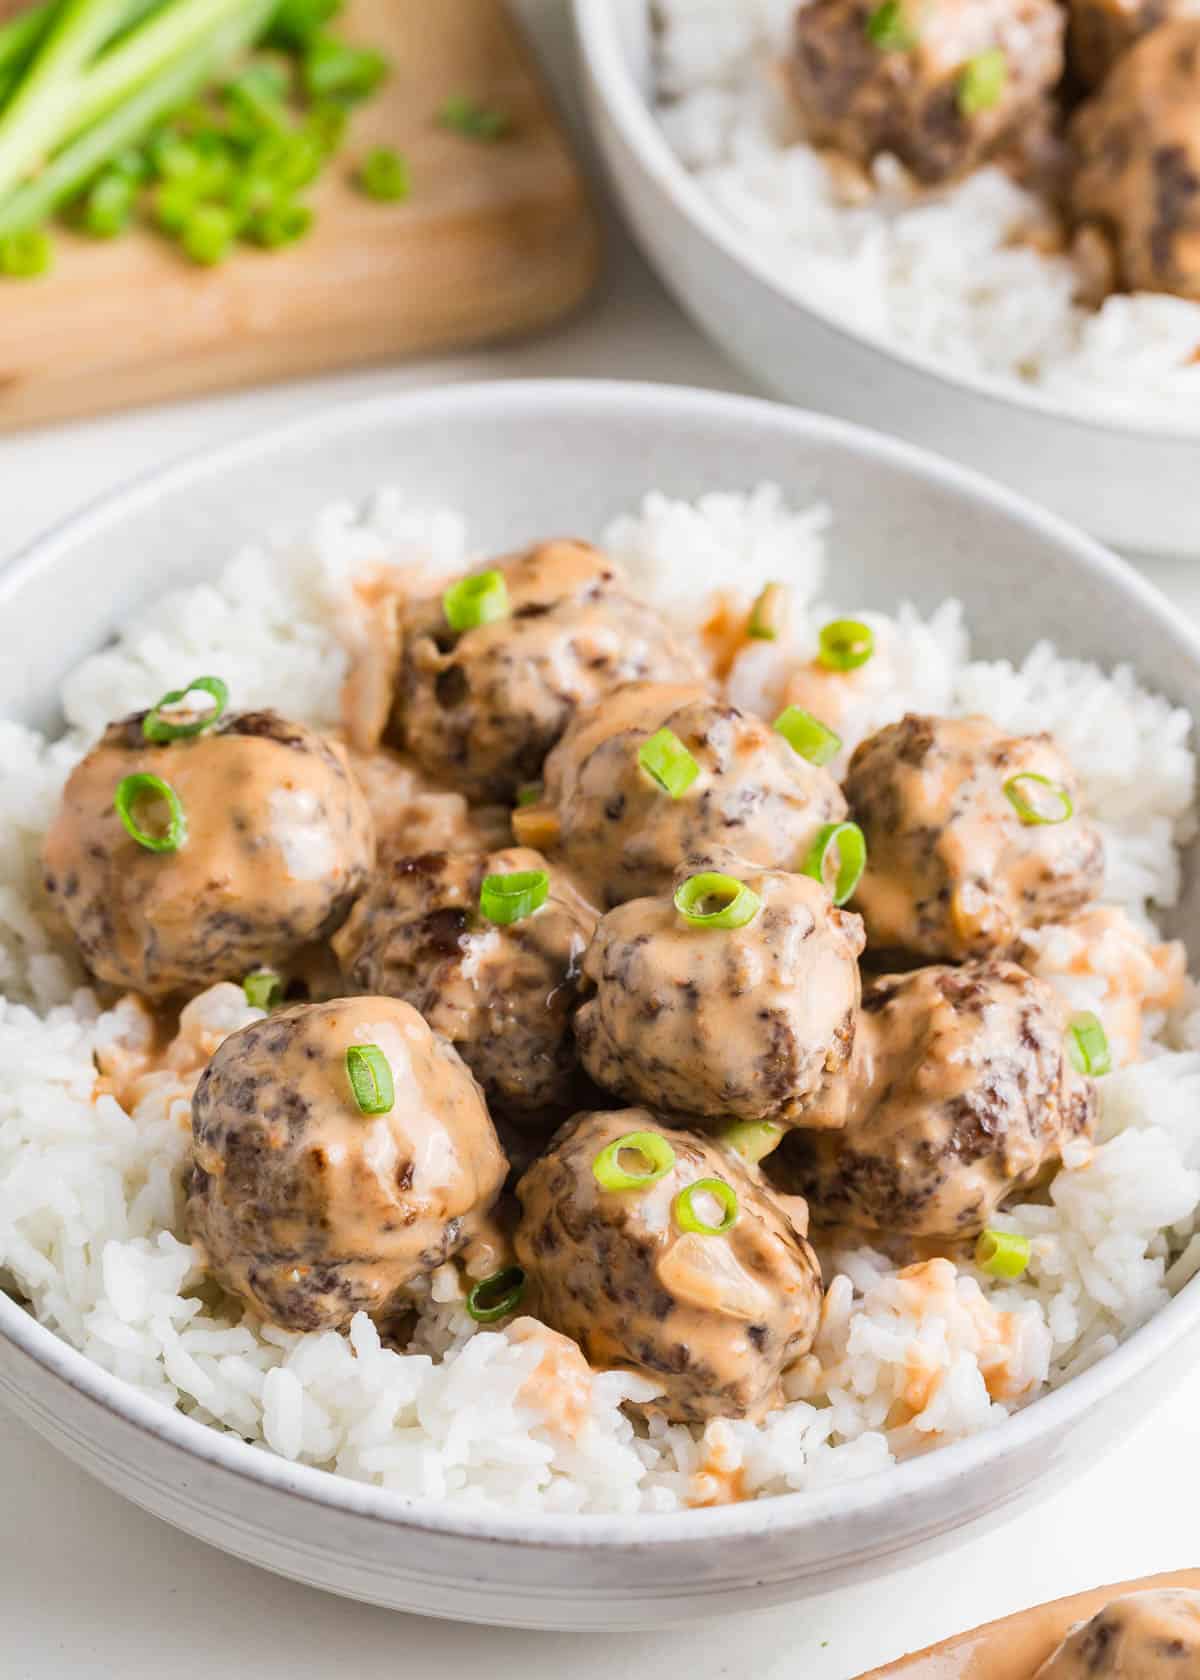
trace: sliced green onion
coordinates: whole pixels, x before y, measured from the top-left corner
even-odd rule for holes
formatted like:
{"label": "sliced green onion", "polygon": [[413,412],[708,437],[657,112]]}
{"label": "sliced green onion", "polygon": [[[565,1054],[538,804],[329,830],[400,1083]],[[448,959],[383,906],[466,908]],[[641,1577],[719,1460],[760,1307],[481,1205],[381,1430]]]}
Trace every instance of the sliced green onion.
{"label": "sliced green onion", "polygon": [[1016,1233],[988,1228],[979,1237],[975,1251],[975,1262],[979,1269],[996,1278],[1013,1279],[1020,1277],[1028,1266],[1031,1255],[1031,1246],[1028,1238]]}
{"label": "sliced green onion", "polygon": [[959,78],[957,100],[959,110],[964,117],[970,119],[995,107],[1001,99],[1008,81],[1008,62],[1003,48],[995,47],[978,54],[967,62]]}
{"label": "sliced green onion", "polygon": [[756,598],[747,621],[746,634],[749,639],[776,640],[786,615],[788,592],[785,586],[779,583],[768,583]]}
{"label": "sliced green onion", "polygon": [[1073,1065],[1078,1072],[1093,1077],[1102,1077],[1112,1071],[1111,1047],[1104,1028],[1098,1017],[1093,1012],[1081,1012],[1073,1017],[1068,1026],[1068,1052]]}
{"label": "sliced green onion", "polygon": [[866,32],[872,43],[883,52],[908,51],[916,44],[917,36],[906,17],[903,0],[885,0],[871,14],[867,21]]}
{"label": "sliced green onion", "polygon": [[[604,1190],[623,1191],[649,1186],[664,1177],[675,1164],[676,1154],[668,1140],[655,1132],[634,1132],[623,1136],[607,1146],[595,1157],[592,1168],[595,1178]],[[627,1153],[641,1156],[646,1170],[636,1171],[622,1165],[621,1157]]]}
{"label": "sliced green onion", "polygon": [[283,1000],[283,983],[279,974],[271,969],[262,968],[247,974],[243,982],[243,990],[247,1002],[251,1007],[261,1009],[268,1012],[278,1007]]}
{"label": "sliced green onion", "polygon": [[442,598],[443,609],[446,620],[451,629],[461,632],[507,618],[511,614],[506,581],[503,572],[492,569],[461,579],[446,589]]}
{"label": "sliced green onion", "polygon": [[867,851],[865,838],[859,826],[849,821],[822,826],[803,864],[802,872],[825,885],[830,885],[827,870],[831,855],[837,855],[838,865],[831,889],[834,905],[841,907],[851,898],[858,885],[866,865]]}
{"label": "sliced green onion", "polygon": [[549,891],[549,876],[546,871],[533,870],[489,875],[484,878],[480,890],[480,910],[485,918],[498,925],[510,925],[532,914],[546,902]]}
{"label": "sliced green onion", "polygon": [[351,1045],[345,1053],[345,1065],[354,1100],[360,1112],[365,1115],[375,1116],[389,1113],[394,1106],[395,1094],[392,1070],[383,1052],[375,1044]]}
{"label": "sliced green onion", "polygon": [[101,174],[87,191],[79,208],[79,225],[90,237],[105,239],[119,236],[128,225],[137,196],[137,181],[113,166]]}
{"label": "sliced green onion", "polygon": [[306,47],[325,27],[340,9],[342,0],[283,0],[272,17],[267,40],[274,44],[293,49]]}
{"label": "sliced green onion", "polygon": [[664,727],[651,736],[642,744],[637,755],[639,765],[656,784],[673,799],[678,799],[690,788],[700,773],[700,765],[674,731]]}
{"label": "sliced green onion", "polygon": [[286,202],[268,207],[250,215],[243,230],[243,238],[268,250],[275,250],[297,242],[306,236],[313,225],[314,213],[308,206],[298,203]]}
{"label": "sliced green onion", "polygon": [[812,714],[791,704],[774,721],[773,728],[786,739],[795,752],[817,766],[825,766],[837,755],[842,745],[842,739]]}
{"label": "sliced green onion", "polygon": [[734,929],[750,924],[761,909],[761,899],[749,886],[731,876],[714,872],[704,872],[688,878],[674,891],[675,908],[691,927]]}
{"label": "sliced green onion", "polygon": [[388,74],[388,61],[377,50],[353,47],[329,36],[318,36],[308,44],[304,55],[303,78],[306,91],[314,99],[336,98],[352,102],[368,98]]}
{"label": "sliced green onion", "polygon": [[237,232],[236,219],[230,210],[215,204],[203,204],[195,208],[184,224],[180,236],[183,249],[193,262],[202,266],[215,266],[224,261],[231,251]]}
{"label": "sliced green onion", "polygon": [[543,794],[543,785],[540,781],[523,784],[517,791],[516,798],[516,807],[521,808],[536,805],[541,801]]}
{"label": "sliced green onion", "polygon": [[392,148],[378,147],[369,152],[358,171],[358,184],[367,196],[379,202],[403,202],[409,198],[411,187],[409,166],[406,159]]}
{"label": "sliced green onion", "polygon": [[[676,1222],[682,1230],[707,1236],[716,1236],[726,1234],[737,1222],[739,1211],[738,1198],[732,1187],[723,1180],[716,1178],[705,1178],[688,1186],[679,1193],[673,1205],[673,1214]],[[710,1197],[717,1202],[721,1210],[721,1218],[715,1225],[706,1221],[696,1209],[695,1198],[702,1195]]]}
{"label": "sliced green onion", "polygon": [[[187,823],[185,811],[176,790],[162,778],[148,773],[136,773],[124,777],[117,786],[114,797],[114,806],[121,822],[130,837],[145,849],[159,853],[169,853],[179,850],[187,841]],[[151,798],[166,803],[170,814],[169,824],[163,834],[154,834],[140,827],[134,816],[134,807],[144,798]]]}
{"label": "sliced green onion", "polygon": [[[1025,771],[1010,778],[1003,784],[1003,792],[1025,826],[1054,825],[1064,822],[1072,817],[1074,811],[1073,802],[1066,788],[1043,775]],[[1057,802],[1054,810],[1039,809],[1033,802],[1037,790],[1047,790],[1051,798]],[[1028,795],[1024,790],[1026,785],[1031,790]]]}
{"label": "sliced green onion", "polygon": [[475,1284],[467,1295],[466,1308],[470,1316],[478,1323],[493,1323],[510,1315],[517,1307],[524,1293],[527,1276],[521,1267],[514,1265],[503,1269]]}
{"label": "sliced green onion", "polygon": [[498,108],[490,108],[465,95],[456,95],[447,99],[438,111],[437,118],[440,125],[468,138],[485,142],[493,142],[504,138],[512,132],[512,116]]}
{"label": "sliced green onion", "polygon": [[[184,689],[166,693],[145,716],[142,727],[144,738],[154,742],[166,742],[198,736],[212,727],[223,714],[228,698],[228,686],[218,677],[202,676],[189,682]],[[180,705],[192,692],[204,692],[211,696],[215,704],[198,718],[176,722],[162,715],[167,708]]]}
{"label": "sliced green onion", "polygon": [[732,1151],[751,1164],[756,1164],[772,1152],[784,1137],[784,1128],[768,1121],[732,1123],[720,1133],[719,1141],[723,1147]]}
{"label": "sliced green onion", "polygon": [[31,228],[0,236],[0,274],[10,278],[26,279],[39,277],[49,272],[53,263],[53,248],[49,235],[41,228]]}
{"label": "sliced green onion", "polygon": [[819,632],[819,662],[830,670],[847,671],[859,668],[870,660],[874,651],[874,635],[870,627],[859,621],[846,619],[829,622]]}

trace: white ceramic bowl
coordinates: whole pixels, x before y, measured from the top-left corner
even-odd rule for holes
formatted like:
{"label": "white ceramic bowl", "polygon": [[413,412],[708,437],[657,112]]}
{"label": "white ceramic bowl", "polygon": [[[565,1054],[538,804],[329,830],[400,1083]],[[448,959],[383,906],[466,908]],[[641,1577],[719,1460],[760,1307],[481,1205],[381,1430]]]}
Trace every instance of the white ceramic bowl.
{"label": "white ceramic bowl", "polygon": [[[127,489],[48,536],[0,574],[0,712],[52,727],[60,677],[150,594],[214,573],[235,544],[276,526],[302,526],[320,506],[397,480],[415,495],[469,508],[474,535],[496,551],[554,532],[593,536],[653,486],[683,497],[775,479],[793,501],[826,498],[836,514],[831,543],[840,599],[891,606],[904,595],[927,609],[951,592],[961,596],[982,655],[1021,654],[1041,635],[1108,666],[1125,659],[1179,704],[1200,707],[1200,644],[1160,597],[1124,565],[1050,517],[952,466],[847,426],[773,405],[670,388],[555,383],[458,388],[354,406],[189,462]],[[739,1506],[636,1519],[482,1516],[409,1500],[281,1460],[163,1409],[88,1362],[0,1294],[0,1398],[81,1466],[140,1505],[221,1548],[306,1582],[389,1606],[448,1617],[576,1630],[645,1627],[785,1600],[886,1571],[950,1544],[964,1524],[1034,1499],[1105,1451],[1193,1358],[1200,1343],[1200,1285],[1193,1285],[1108,1359],[994,1431],[856,1484]],[[1200,929],[1200,895],[1191,894],[1180,925]]]}
{"label": "white ceramic bowl", "polygon": [[1086,417],[1037,394],[946,368],[932,359],[875,341],[794,296],[772,273],[769,262],[746,245],[672,153],[649,107],[651,0],[572,0],[591,122],[621,203],[642,245],[663,278],[702,328],[771,389],[792,401],[906,438],[992,475],[1129,552],[1200,555],[1200,522],[1196,520],[1194,487],[1200,472],[1200,415],[1191,434],[1165,424]]}

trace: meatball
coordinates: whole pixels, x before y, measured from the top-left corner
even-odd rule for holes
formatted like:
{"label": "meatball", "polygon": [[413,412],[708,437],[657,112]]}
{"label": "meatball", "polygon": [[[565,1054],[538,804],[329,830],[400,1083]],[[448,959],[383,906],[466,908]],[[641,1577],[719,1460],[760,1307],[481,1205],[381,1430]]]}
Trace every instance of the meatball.
{"label": "meatball", "polygon": [[1077,81],[1085,88],[1098,87],[1117,61],[1146,33],[1171,19],[1195,14],[1195,0],[1068,0],[1069,19],[1067,40],[1068,60]]}
{"label": "meatball", "polygon": [[812,140],[865,166],[879,153],[893,153],[921,182],[933,185],[967,173],[1001,150],[1022,127],[1041,120],[1042,106],[1063,72],[1064,17],[1056,0],[902,0],[883,9],[873,0],[808,0],[797,10],[794,50],[787,64],[790,87],[801,122]]}
{"label": "meatball", "polygon": [[[386,1324],[403,1312],[408,1286],[461,1250],[477,1235],[506,1178],[507,1164],[479,1089],[452,1046],[433,1032],[410,1005],[390,998],[364,997],[296,1007],[255,1022],[224,1040],[197,1085],[192,1107],[193,1167],[187,1209],[190,1227],[218,1281],[260,1317],[291,1330],[341,1329],[360,1309]],[[375,1046],[385,1059],[392,1083],[390,1107],[377,1114],[361,1111],[351,1084],[347,1052],[354,1046]]]}
{"label": "meatball", "polygon": [[1016,1191],[1034,1187],[1061,1158],[1065,1144],[1091,1135],[1095,1108],[1093,1087],[1072,1067],[1065,1048],[1066,1019],[1053,989],[1011,962],[994,959],[957,968],[936,966],[876,979],[865,987],[852,1068],[830,1097],[833,1123],[842,1129],[791,1133],[768,1163],[771,1180],[810,1199],[815,1220],[876,1231],[952,1239],[981,1232],[997,1207]]}
{"label": "meatball", "polygon": [[[70,926],[86,964],[99,979],[152,996],[199,989],[262,964],[284,964],[307,943],[330,935],[346,917],[373,864],[374,838],[370,812],[340,746],[269,711],[229,714],[203,735],[157,745],[144,739],[144,712],[114,723],[69,777],[43,852],[45,889]],[[113,804],[119,783],[134,774],[159,777],[175,790],[186,822],[186,838],[174,851],[149,850],[128,834]],[[142,831],[154,834],[152,811],[133,811]]]}
{"label": "meatball", "polygon": [[1115,1599],[1090,1619],[1073,1628],[1057,1651],[1039,1668],[1034,1680],[1196,1680],[1200,1675],[1200,1593],[1185,1588],[1146,1590]]}
{"label": "meatball", "polygon": [[454,1044],[497,1109],[524,1114],[563,1105],[570,1099],[578,1061],[570,1028],[585,949],[593,933],[597,916],[561,874],[550,871],[549,897],[535,912],[507,925],[495,925],[480,913],[480,887],[486,875],[548,870],[544,857],[529,849],[511,848],[496,852],[430,853],[414,857],[386,850],[370,887],[333,943],[350,983],[369,992],[403,998],[420,1011],[433,1029]]}
{"label": "meatball", "polygon": [[1129,290],[1169,293],[1200,300],[1200,19],[1165,24],[1149,33],[1119,61],[1101,89],[1080,107],[1071,123],[1070,138],[1073,163],[1069,192],[1070,207],[1077,225],[1106,239],[1111,251],[1116,286]]}
{"label": "meatball", "polygon": [[507,585],[508,616],[458,633],[448,627],[441,597],[414,602],[407,615],[398,703],[399,720],[408,749],[426,769],[449,778],[473,800],[508,799],[523,782],[539,777],[543,760],[578,707],[592,704],[617,684],[655,673],[666,680],[696,680],[700,673],[694,656],[676,643],[653,611],[630,597],[619,565],[587,544],[560,541],[543,544],[499,564]]}
{"label": "meatball", "polygon": [[594,991],[576,1015],[576,1034],[584,1066],[598,1084],[634,1102],[714,1122],[736,1120],[794,1124],[850,1059],[860,995],[858,958],[864,943],[860,918],[834,908],[827,889],[809,876],[753,868],[720,856],[692,860],[681,869],[678,880],[716,868],[743,881],[761,900],[754,918],[740,927],[691,926],[668,895],[631,901],[602,917],[584,962],[584,976]]}
{"label": "meatball", "polygon": [[[1072,770],[1048,734],[1011,738],[985,717],[939,718],[910,714],[863,741],[852,757],[844,788],[852,814],[867,838],[868,862],[854,899],[871,945],[953,960],[1013,951],[1023,931],[1073,916],[1096,897],[1103,880],[1103,845],[1097,830],[1080,814],[1080,792]],[[1024,821],[1019,807],[1052,820]]]}
{"label": "meatball", "polygon": [[[812,1250],[780,1201],[765,1187],[757,1171],[690,1133],[668,1129],[643,1109],[579,1115],[557,1134],[547,1154],[535,1162],[517,1186],[523,1212],[515,1237],[516,1253],[530,1283],[533,1312],[578,1342],[593,1367],[628,1367],[662,1382],[664,1397],[651,1405],[674,1421],[699,1423],[714,1417],[761,1417],[781,1400],[780,1381],[784,1368],[809,1350],[817,1328],[822,1298],[819,1266]],[[598,1156],[626,1136],[650,1132],[667,1141],[675,1159],[654,1183],[627,1189],[604,1189],[593,1171]],[[706,1234],[681,1225],[680,1193],[705,1180],[720,1180],[736,1196],[736,1218],[724,1234]],[[695,1192],[691,1209],[708,1225],[722,1224],[729,1214],[703,1190]],[[623,1165],[640,1162],[636,1149],[618,1154]]]}
{"label": "meatball", "polygon": [[[845,801],[832,775],[797,754],[784,738],[758,719],[711,697],[701,687],[647,683],[624,686],[575,720],[545,763],[545,802],[556,814],[559,850],[571,871],[596,902],[606,907],[668,890],[681,858],[724,844],[755,865],[798,868],[820,827],[845,817]],[[661,729],[669,729],[694,758],[699,774],[677,798],[662,788],[639,762],[639,752],[647,740]],[[513,820],[520,831],[521,811]]]}

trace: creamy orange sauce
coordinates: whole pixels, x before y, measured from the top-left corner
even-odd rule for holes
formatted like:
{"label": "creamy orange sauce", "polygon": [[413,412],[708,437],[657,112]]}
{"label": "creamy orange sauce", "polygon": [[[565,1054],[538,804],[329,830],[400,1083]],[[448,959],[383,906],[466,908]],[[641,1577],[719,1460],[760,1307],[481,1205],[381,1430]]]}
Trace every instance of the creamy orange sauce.
{"label": "creamy orange sauce", "polygon": [[535,1344],[543,1350],[541,1358],[518,1392],[517,1401],[540,1413],[547,1429],[572,1441],[580,1440],[589,1420],[592,1396],[592,1371],[576,1343],[533,1318],[521,1317],[507,1327],[507,1339],[517,1345]]}

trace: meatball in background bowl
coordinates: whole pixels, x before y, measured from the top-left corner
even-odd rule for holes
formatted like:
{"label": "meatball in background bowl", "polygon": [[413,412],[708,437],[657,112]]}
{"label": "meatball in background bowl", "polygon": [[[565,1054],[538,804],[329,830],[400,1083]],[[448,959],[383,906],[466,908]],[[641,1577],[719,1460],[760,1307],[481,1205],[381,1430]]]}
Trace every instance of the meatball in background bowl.
{"label": "meatball in background bowl", "polygon": [[[787,400],[896,435],[991,475],[1123,549],[1134,552],[1196,556],[1200,550],[1192,509],[1192,484],[1200,462],[1200,415],[1187,419],[1095,414],[1081,402],[1071,406],[1039,390],[952,366],[840,319],[816,303],[804,301],[773,266],[768,252],[722,211],[671,150],[653,108],[654,12],[653,0],[572,0],[590,121],[619,201],[648,259],[700,327],[769,389]],[[720,50],[719,7],[707,31],[714,51]]]}
{"label": "meatball in background bowl", "polygon": [[[1143,682],[1193,712],[1200,712],[1200,643],[1137,574],[1050,516],[957,468],[841,424],[772,405],[686,390],[558,383],[454,388],[339,410],[178,466],[126,490],[46,537],[0,575],[0,713],[53,729],[62,676],[153,595],[214,576],[230,552],[282,522],[299,531],[328,503],[358,500],[397,480],[417,502],[462,506],[483,553],[503,554],[566,529],[592,540],[654,487],[680,499],[774,480],[797,506],[819,499],[831,506],[830,558],[842,597],[890,611],[905,597],[926,613],[950,594],[960,596],[981,658],[1019,657],[1046,635],[1066,653],[1111,666],[1128,661]],[[481,1622],[588,1631],[653,1627],[788,1601],[912,1566],[952,1546],[968,1526],[1011,1517],[1098,1460],[1187,1368],[1200,1350],[1200,1286],[1192,1284],[1114,1352],[995,1429],[854,1483],[731,1506],[638,1516],[579,1516],[483,1511],[399,1495],[282,1459],[163,1407],[100,1369],[0,1293],[0,1399],[82,1467],[155,1514],[216,1546],[295,1579],[384,1606]],[[1173,928],[1200,949],[1200,892],[1190,875]]]}

